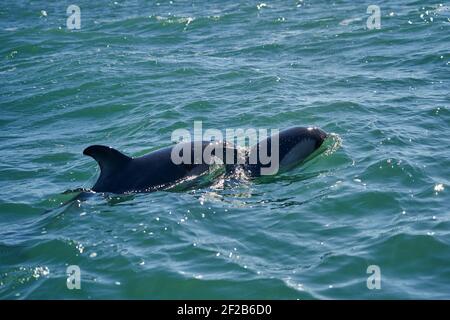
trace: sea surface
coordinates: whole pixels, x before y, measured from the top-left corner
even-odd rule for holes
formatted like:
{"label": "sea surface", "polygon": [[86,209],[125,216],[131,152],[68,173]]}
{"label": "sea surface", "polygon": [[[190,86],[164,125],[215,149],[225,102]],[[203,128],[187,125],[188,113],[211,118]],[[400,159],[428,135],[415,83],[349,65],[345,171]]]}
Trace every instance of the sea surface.
{"label": "sea surface", "polygon": [[[314,1],[310,0],[266,1],[40,1],[6,0],[0,5],[0,299],[232,299],[441,299],[450,297],[450,3],[435,1]],[[172,144],[171,135],[175,129],[193,130],[194,121],[202,121],[203,129],[252,128],[282,129],[294,126],[317,126],[331,133],[319,155],[292,170],[262,179],[228,179],[218,176],[198,186],[135,195],[95,195],[84,201],[69,202],[79,188],[91,188],[100,171],[94,160],[81,154],[84,148],[92,144],[107,144],[135,157]],[[80,30],[67,29],[67,7],[73,3],[80,8]],[[79,266],[81,289],[68,289],[67,266]],[[369,4],[380,6],[380,29],[367,26]]]}

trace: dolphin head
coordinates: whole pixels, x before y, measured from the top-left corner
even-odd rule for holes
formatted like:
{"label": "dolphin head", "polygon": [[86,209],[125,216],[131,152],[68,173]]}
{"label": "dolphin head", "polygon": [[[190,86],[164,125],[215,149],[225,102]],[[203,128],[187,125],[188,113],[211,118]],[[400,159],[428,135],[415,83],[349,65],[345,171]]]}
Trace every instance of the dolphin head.
{"label": "dolphin head", "polygon": [[314,149],[313,151],[319,148],[327,137],[327,133],[321,129],[316,127],[292,127],[287,129],[286,129],[279,132],[278,137],[280,144],[280,152],[287,151],[298,146],[298,145],[306,147],[306,144],[310,145]]}
{"label": "dolphin head", "polygon": [[280,165],[289,167],[299,163],[307,158],[322,145],[327,136],[327,134],[322,130],[316,127],[293,127],[288,129],[284,130],[279,133],[279,155]]}
{"label": "dolphin head", "polygon": [[[287,169],[301,163],[317,150],[323,143],[327,136],[324,131],[316,127],[290,127],[275,134],[268,138],[261,141],[256,145],[252,147],[248,154],[248,161],[246,168],[252,176],[257,176],[267,174],[273,174],[277,173],[279,168]],[[270,156],[270,159],[263,160],[261,157],[266,154]],[[270,167],[270,171],[265,169]],[[261,170],[266,170],[264,174]]]}
{"label": "dolphin head", "polygon": [[306,128],[306,129],[308,133],[306,134],[315,141],[315,148],[317,149],[322,145],[324,141],[327,137],[328,136],[326,132],[319,128],[315,127],[310,127]]}

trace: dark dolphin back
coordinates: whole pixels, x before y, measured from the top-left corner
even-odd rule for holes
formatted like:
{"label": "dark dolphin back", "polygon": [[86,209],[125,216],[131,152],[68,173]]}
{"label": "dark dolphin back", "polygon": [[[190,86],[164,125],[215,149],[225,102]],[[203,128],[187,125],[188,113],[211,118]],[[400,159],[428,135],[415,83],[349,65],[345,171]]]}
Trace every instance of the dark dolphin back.
{"label": "dark dolphin back", "polygon": [[[131,158],[110,147],[98,145],[91,146],[85,149],[83,153],[90,156],[96,160],[100,166],[101,172],[99,177],[92,190],[98,192],[126,193],[127,192],[146,192],[167,187],[175,183],[188,176],[197,176],[209,170],[210,163],[202,157],[204,149],[208,147],[212,155],[224,159],[226,151],[231,149],[233,158],[236,156],[237,151],[224,143],[220,143],[214,144],[209,141],[199,141],[193,142],[180,143],[175,146],[163,148],[138,158]],[[177,154],[182,156],[184,150],[190,150],[190,156],[188,155],[185,162],[179,163],[175,163],[172,158],[172,151]],[[216,154],[214,146],[222,146],[220,154]],[[195,152],[194,148],[200,147]]]}

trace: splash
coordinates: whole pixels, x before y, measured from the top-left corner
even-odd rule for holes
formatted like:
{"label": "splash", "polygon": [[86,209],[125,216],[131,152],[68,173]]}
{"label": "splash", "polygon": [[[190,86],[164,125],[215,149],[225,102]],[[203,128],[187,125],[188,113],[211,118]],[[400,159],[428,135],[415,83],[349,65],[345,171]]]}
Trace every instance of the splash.
{"label": "splash", "polygon": [[342,145],[343,140],[342,139],[339,135],[334,133],[330,133],[327,138],[324,142],[323,146],[326,148],[323,152],[325,156],[329,156],[335,153]]}

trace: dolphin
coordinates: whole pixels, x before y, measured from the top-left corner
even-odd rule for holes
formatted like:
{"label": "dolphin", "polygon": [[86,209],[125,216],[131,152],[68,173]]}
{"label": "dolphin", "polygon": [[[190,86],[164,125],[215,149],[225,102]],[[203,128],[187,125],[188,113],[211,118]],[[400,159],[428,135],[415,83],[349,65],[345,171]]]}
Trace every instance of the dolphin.
{"label": "dolphin", "polygon": [[[100,145],[91,145],[82,152],[96,160],[100,168],[100,176],[91,190],[95,192],[103,192],[119,194],[138,192],[149,192],[169,187],[186,178],[198,176],[208,171],[212,163],[209,159],[199,158],[195,148],[200,147],[202,153],[209,149],[211,155],[219,158],[225,166],[228,173],[238,167],[242,167],[251,177],[258,177],[264,169],[270,167],[270,163],[265,162],[259,155],[261,150],[266,149],[268,156],[274,156],[271,148],[276,140],[279,145],[277,156],[280,168],[289,168],[300,163],[320,147],[327,136],[325,132],[318,128],[292,127],[259,142],[248,151],[242,164],[238,162],[238,150],[226,142],[203,141],[185,142],[158,150],[137,158],[130,157],[111,147]],[[189,161],[178,163],[173,160],[173,154],[180,151],[182,156],[185,149],[190,150]],[[233,156],[228,157],[227,152]]]}

